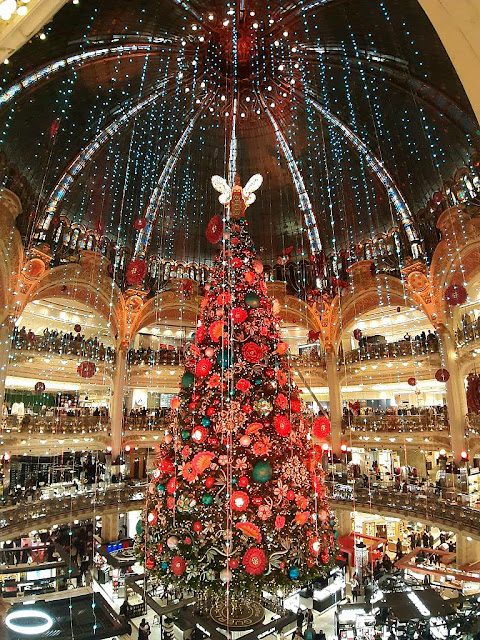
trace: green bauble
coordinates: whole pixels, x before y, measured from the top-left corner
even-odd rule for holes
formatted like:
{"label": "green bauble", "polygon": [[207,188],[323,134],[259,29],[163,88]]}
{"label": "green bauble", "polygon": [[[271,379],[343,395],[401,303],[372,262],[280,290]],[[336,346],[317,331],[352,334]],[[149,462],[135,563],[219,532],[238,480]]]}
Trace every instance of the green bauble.
{"label": "green bauble", "polygon": [[194,382],[194,377],[193,373],[189,372],[185,372],[182,377],[181,382],[183,390],[184,389],[188,389]]}
{"label": "green bauble", "polygon": [[244,301],[247,306],[253,309],[257,309],[260,305],[260,298],[256,293],[250,292],[249,293],[245,295]]}
{"label": "green bauble", "polygon": [[267,462],[263,461],[258,461],[254,466],[252,472],[252,478],[254,482],[263,484],[267,482],[271,479],[272,475],[272,469],[271,465]]}
{"label": "green bauble", "polygon": [[181,433],[182,438],[183,440],[187,440],[190,436],[190,432],[187,430],[183,430]]}
{"label": "green bauble", "polygon": [[263,417],[269,414],[272,410],[272,405],[268,400],[264,398],[260,398],[254,402],[254,410],[258,412]]}
{"label": "green bauble", "polygon": [[207,494],[202,497],[202,503],[206,506],[210,506],[213,502],[213,498],[211,495]]}
{"label": "green bauble", "polygon": [[143,532],[143,524],[142,520],[138,520],[136,526],[136,531],[138,535],[141,535]]}

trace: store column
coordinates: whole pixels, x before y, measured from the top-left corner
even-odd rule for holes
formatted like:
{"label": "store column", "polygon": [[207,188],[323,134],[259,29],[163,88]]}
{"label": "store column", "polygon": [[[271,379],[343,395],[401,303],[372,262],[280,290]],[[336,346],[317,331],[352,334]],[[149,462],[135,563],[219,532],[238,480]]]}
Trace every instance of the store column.
{"label": "store column", "polygon": [[5,385],[9,358],[11,350],[12,338],[14,326],[14,316],[8,316],[0,325],[0,407],[3,413],[3,406],[5,391]]}
{"label": "store column", "polygon": [[465,386],[461,376],[456,358],[456,354],[454,338],[447,327],[442,326],[437,330],[440,340],[440,346],[443,365],[450,375],[446,383],[446,390],[448,417],[453,453],[455,461],[459,462],[461,459],[461,453],[465,447],[465,422],[467,411],[467,406]]}
{"label": "store column", "polygon": [[346,537],[352,533],[352,518],[350,508],[346,509],[339,509],[335,508],[335,513],[337,520],[337,528],[340,536]]}
{"label": "store column", "polygon": [[456,564],[457,568],[480,562],[480,540],[475,540],[469,535],[456,533]]}
{"label": "store column", "polygon": [[333,347],[326,351],[326,360],[327,382],[329,390],[329,400],[330,414],[331,432],[332,450],[334,454],[339,455],[340,451],[342,435],[341,431],[342,427],[342,404],[340,384],[337,366],[337,356],[336,349]]}
{"label": "store column", "polygon": [[109,543],[117,541],[119,536],[119,516],[117,512],[113,514],[106,514],[102,515],[102,524],[101,537],[102,543]]}
{"label": "store column", "polygon": [[116,349],[116,356],[113,380],[110,399],[110,417],[112,437],[112,455],[114,461],[121,452],[123,423],[123,405],[126,367],[127,346],[123,343]]}

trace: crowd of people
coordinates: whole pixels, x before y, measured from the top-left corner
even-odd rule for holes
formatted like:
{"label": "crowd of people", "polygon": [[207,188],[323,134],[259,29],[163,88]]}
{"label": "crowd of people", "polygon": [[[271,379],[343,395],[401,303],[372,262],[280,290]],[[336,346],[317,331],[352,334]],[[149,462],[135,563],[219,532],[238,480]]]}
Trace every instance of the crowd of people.
{"label": "crowd of people", "polygon": [[87,338],[79,332],[74,333],[70,332],[64,332],[45,328],[40,336],[31,331],[24,326],[20,328],[15,327],[13,331],[12,345],[15,349],[22,350],[29,350],[41,352],[53,352],[62,355],[62,354],[79,356],[86,359],[104,361],[113,363],[115,360],[115,349],[109,346],[105,346],[97,337],[91,338]]}
{"label": "crowd of people", "polygon": [[159,350],[155,350],[150,347],[141,347],[138,349],[129,349],[127,356],[127,361],[129,364],[138,365],[140,364],[152,366],[166,365],[167,364],[176,365],[180,364],[182,357],[182,351],[170,345],[162,345]]}

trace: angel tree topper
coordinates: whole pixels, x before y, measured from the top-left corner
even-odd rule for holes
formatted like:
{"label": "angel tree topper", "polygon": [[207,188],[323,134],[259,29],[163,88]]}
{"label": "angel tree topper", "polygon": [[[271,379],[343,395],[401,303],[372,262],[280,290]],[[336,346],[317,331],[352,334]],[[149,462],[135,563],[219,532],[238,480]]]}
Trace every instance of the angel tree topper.
{"label": "angel tree topper", "polygon": [[236,220],[244,217],[246,208],[255,202],[256,198],[255,193],[263,182],[263,178],[260,174],[256,174],[250,178],[244,188],[241,187],[240,175],[236,174],[234,186],[231,189],[224,178],[216,175],[211,178],[214,189],[220,193],[219,202],[224,205],[229,207],[230,218]]}

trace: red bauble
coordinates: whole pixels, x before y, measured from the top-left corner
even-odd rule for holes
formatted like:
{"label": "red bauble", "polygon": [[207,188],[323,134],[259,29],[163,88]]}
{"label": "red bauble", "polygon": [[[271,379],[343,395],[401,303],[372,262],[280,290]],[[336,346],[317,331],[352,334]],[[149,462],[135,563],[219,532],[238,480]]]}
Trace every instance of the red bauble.
{"label": "red bauble", "polygon": [[360,329],[356,329],[353,331],[353,335],[354,337],[357,341],[361,339],[362,337],[362,332]]}
{"label": "red bauble", "polygon": [[275,376],[275,372],[274,369],[270,368],[266,368],[265,370],[265,374],[267,378],[271,379]]}
{"label": "red bauble", "polygon": [[209,489],[213,487],[215,483],[215,478],[214,478],[210,476],[206,478],[204,482],[206,488]]}
{"label": "red bauble", "polygon": [[246,361],[252,364],[257,364],[262,359],[263,355],[263,350],[260,345],[253,342],[246,342],[242,347],[242,355]]}
{"label": "red bauble", "polygon": [[34,388],[36,392],[40,393],[44,391],[45,391],[46,385],[45,387],[45,383],[41,382],[37,382]]}
{"label": "red bauble", "polygon": [[236,383],[235,388],[240,391],[245,393],[250,389],[251,385],[251,383],[247,380],[242,378]]}
{"label": "red bauble", "polygon": [[206,336],[206,329],[204,325],[201,325],[201,326],[197,328],[195,335],[195,341],[199,343],[203,342]]}
{"label": "red bauble", "polygon": [[239,567],[240,563],[239,558],[237,557],[233,557],[228,559],[228,567],[231,569],[236,569]]}
{"label": "red bauble", "polygon": [[199,521],[195,521],[193,524],[193,528],[194,532],[199,533],[201,533],[203,530],[203,524]]}
{"label": "red bauble", "polygon": [[175,468],[172,460],[168,458],[163,458],[156,462],[156,468],[163,473],[167,474],[172,473],[173,473],[174,469]]}
{"label": "red bauble", "polygon": [[286,495],[287,499],[291,501],[295,499],[295,492],[292,490],[288,490]]}
{"label": "red bauble", "polygon": [[245,511],[247,509],[249,502],[249,498],[248,494],[242,491],[234,491],[231,495],[230,501],[231,507],[234,511],[241,512]]}
{"label": "red bauble", "polygon": [[288,400],[284,393],[279,393],[276,398],[275,401],[275,405],[282,410],[286,409],[288,405]]}
{"label": "red bauble", "polygon": [[40,275],[45,269],[45,265],[43,261],[39,258],[31,258],[26,265],[25,269],[30,277],[36,277]]}
{"label": "red bauble", "polygon": [[210,436],[207,441],[208,441],[208,445],[209,444],[213,447],[217,447],[219,443],[219,441],[217,437],[215,436]]}
{"label": "red bauble", "polygon": [[193,441],[197,443],[201,443],[205,441],[207,437],[207,432],[206,428],[201,425],[196,425],[191,433],[191,437]]}
{"label": "red bauble", "polygon": [[186,538],[185,536],[184,542],[186,545],[190,545],[192,542],[191,538],[187,536]]}
{"label": "red bauble", "polygon": [[281,530],[285,525],[286,520],[285,516],[281,515],[277,515],[275,521],[275,528],[279,530]]}
{"label": "red bauble", "polygon": [[258,496],[253,496],[251,502],[252,500],[252,504],[257,507],[263,504],[263,498],[264,497],[256,495]]}
{"label": "red bauble", "polygon": [[186,568],[186,563],[183,557],[177,555],[172,558],[171,563],[171,569],[173,573],[177,576],[181,576],[184,572]]}
{"label": "red bauble", "polygon": [[261,548],[253,547],[248,549],[243,556],[242,561],[244,567],[247,573],[251,575],[259,575],[263,573],[267,565],[267,558],[264,551]]}
{"label": "red bauble", "polygon": [[135,259],[130,262],[127,268],[126,275],[127,282],[131,285],[139,285],[143,280],[147,272],[147,266],[144,260],[139,259]]}
{"label": "red bauble", "polygon": [[442,369],[438,369],[435,373],[435,379],[440,382],[445,382],[449,380],[450,376],[449,371],[444,368],[440,368]]}
{"label": "red bauble", "polygon": [[215,409],[213,407],[209,407],[206,412],[206,415],[210,417],[214,415],[215,413]]}
{"label": "red bauble", "polygon": [[224,228],[223,220],[221,215],[216,215],[208,223],[205,235],[206,235],[206,238],[210,243],[215,244],[219,242],[222,239]]}
{"label": "red bauble", "polygon": [[242,488],[244,488],[248,486],[249,482],[248,478],[245,476],[243,476],[239,478],[238,482],[238,486]]}
{"label": "red bauble", "polygon": [[74,327],[75,332],[80,333],[82,329],[80,324],[75,324]]}
{"label": "red bauble", "polygon": [[152,510],[154,511],[149,512],[147,520],[149,525],[153,527],[154,526],[157,524],[158,520],[158,513],[156,510]]}
{"label": "red bauble", "polygon": [[162,554],[164,550],[164,545],[161,543],[159,543],[156,545],[156,549],[158,554]]}
{"label": "red bauble", "polygon": [[245,321],[248,316],[247,312],[245,309],[241,308],[233,308],[230,314],[232,319],[235,324],[239,324]]}
{"label": "red bauble", "polygon": [[94,376],[96,372],[96,367],[95,363],[85,361],[78,365],[77,370],[78,375],[84,378],[90,378]]}
{"label": "red bauble", "polygon": [[156,565],[156,561],[154,556],[149,556],[146,558],[145,565],[148,570],[150,570],[154,569]]}
{"label": "red bauble", "polygon": [[411,377],[407,380],[408,385],[413,386],[415,386],[417,382],[416,379],[417,378]]}
{"label": "red bauble", "polygon": [[195,373],[197,377],[203,378],[209,375],[212,368],[212,362],[207,358],[203,358],[198,361],[195,369]]}
{"label": "red bauble", "polygon": [[457,306],[463,304],[467,299],[467,292],[464,286],[460,284],[451,284],[446,290],[444,296],[447,303],[451,306]]}
{"label": "red bauble", "polygon": [[330,422],[326,416],[318,416],[314,421],[312,427],[312,432],[314,436],[319,439],[326,439],[330,434]]}
{"label": "red bauble", "polygon": [[188,406],[189,410],[193,412],[196,408],[196,403],[194,402],[190,402]]}
{"label": "red bauble", "polygon": [[286,437],[290,434],[292,427],[290,420],[286,416],[277,415],[274,419],[273,423],[276,433],[282,437]]}
{"label": "red bauble", "polygon": [[137,231],[141,231],[142,230],[146,227],[147,223],[146,219],[144,218],[139,218],[134,221],[134,227]]}
{"label": "red bauble", "polygon": [[177,482],[175,477],[172,477],[168,482],[166,488],[167,492],[169,495],[173,495],[176,491],[177,487]]}
{"label": "red bauble", "polygon": [[249,404],[243,404],[241,407],[242,411],[247,414],[251,413],[252,409],[252,406]]}
{"label": "red bauble", "polygon": [[321,544],[318,538],[316,537],[312,537],[309,541],[309,549],[310,553],[313,557],[317,557],[321,552]]}

